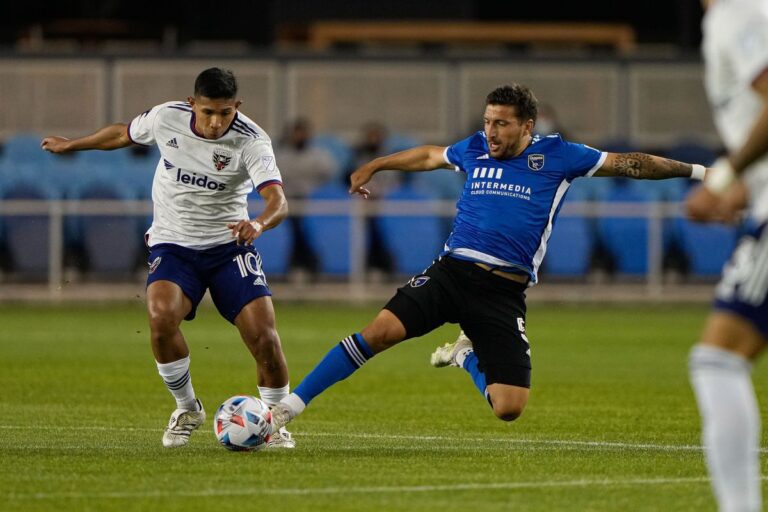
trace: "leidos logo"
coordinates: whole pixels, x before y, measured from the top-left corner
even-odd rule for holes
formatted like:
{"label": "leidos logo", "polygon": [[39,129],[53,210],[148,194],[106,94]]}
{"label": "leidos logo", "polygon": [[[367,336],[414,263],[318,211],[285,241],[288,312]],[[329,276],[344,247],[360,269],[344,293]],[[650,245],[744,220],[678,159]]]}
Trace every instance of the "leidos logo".
{"label": "leidos logo", "polygon": [[199,187],[208,189],[212,191],[217,190],[221,191],[226,189],[226,185],[209,178],[205,175],[199,177],[196,173],[189,174],[184,172],[180,167],[177,171],[176,181],[185,184],[190,184]]}

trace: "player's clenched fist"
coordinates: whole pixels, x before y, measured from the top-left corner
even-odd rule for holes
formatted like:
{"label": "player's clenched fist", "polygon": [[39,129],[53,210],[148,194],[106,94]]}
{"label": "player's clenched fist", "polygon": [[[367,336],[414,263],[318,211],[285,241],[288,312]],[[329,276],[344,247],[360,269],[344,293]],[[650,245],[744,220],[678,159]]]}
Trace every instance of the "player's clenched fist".
{"label": "player's clenched fist", "polygon": [[231,223],[227,224],[227,227],[232,230],[232,235],[237,241],[237,245],[251,245],[253,241],[263,232],[264,226],[260,221],[256,220],[250,221],[246,220],[242,220],[236,223]]}
{"label": "player's clenched fist", "polygon": [[43,139],[41,143],[41,148],[47,151],[54,153],[58,153],[67,152],[70,140],[64,137],[56,136],[50,136]]}

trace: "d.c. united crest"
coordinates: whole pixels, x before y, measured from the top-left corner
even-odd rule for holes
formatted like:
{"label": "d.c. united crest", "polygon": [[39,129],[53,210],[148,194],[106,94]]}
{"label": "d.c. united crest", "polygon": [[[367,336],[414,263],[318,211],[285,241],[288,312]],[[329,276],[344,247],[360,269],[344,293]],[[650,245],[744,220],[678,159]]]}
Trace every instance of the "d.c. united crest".
{"label": "d.c. united crest", "polygon": [[213,152],[212,160],[215,168],[220,171],[229,165],[232,159],[232,152],[226,149],[220,148],[216,148]]}

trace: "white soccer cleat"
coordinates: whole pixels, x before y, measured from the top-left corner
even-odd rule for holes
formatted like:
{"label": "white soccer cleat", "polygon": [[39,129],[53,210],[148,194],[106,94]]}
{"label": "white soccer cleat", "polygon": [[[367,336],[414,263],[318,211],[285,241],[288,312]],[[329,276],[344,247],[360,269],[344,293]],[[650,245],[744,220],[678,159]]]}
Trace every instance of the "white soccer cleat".
{"label": "white soccer cleat", "polygon": [[272,435],[277,435],[281,433],[281,431],[287,433],[283,427],[292,420],[294,415],[288,407],[281,403],[277,403],[271,407],[272,417]]}
{"label": "white soccer cleat", "polygon": [[283,427],[280,427],[278,430],[272,433],[269,440],[266,445],[266,449],[279,449],[277,448],[290,449],[295,448],[295,442],[292,437],[292,434]]}
{"label": "white soccer cleat", "polygon": [[167,448],[172,448],[184,446],[188,444],[190,435],[205,422],[206,415],[200,400],[195,400],[199,411],[191,411],[183,409],[176,409],[171,415],[168,426],[165,430],[162,440],[163,446]]}
{"label": "white soccer cleat", "polygon": [[432,354],[430,360],[431,365],[438,368],[448,366],[461,367],[457,360],[457,356],[461,355],[460,359],[463,361],[465,355],[474,349],[471,340],[461,331],[456,341],[449,343],[437,348]]}

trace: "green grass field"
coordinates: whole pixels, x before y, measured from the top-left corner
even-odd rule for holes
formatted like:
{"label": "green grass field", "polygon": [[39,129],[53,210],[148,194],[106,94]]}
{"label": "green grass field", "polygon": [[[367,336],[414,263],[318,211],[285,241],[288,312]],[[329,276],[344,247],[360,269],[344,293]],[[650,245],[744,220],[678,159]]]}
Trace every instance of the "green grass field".
{"label": "green grass field", "polygon": [[[209,425],[194,435],[186,449],[164,450],[159,440],[174,403],[157,374],[149,347],[143,303],[100,307],[0,306],[0,510],[184,511],[228,509],[285,511],[465,511],[703,511],[715,509],[698,441],[698,416],[687,380],[686,357],[707,312],[707,306],[572,306],[532,304],[527,322],[534,367],[531,403],[520,420],[508,424],[495,419],[465,372],[454,368],[432,369],[427,362],[435,345],[454,338],[458,330],[448,325],[421,339],[412,340],[376,358],[355,375],[319,397],[291,427],[298,444],[296,450],[233,454],[218,446]],[[218,404],[232,394],[255,392],[254,366],[233,328],[206,306],[195,321],[182,326],[192,349],[192,381],[211,418]],[[334,343],[365,325],[378,308],[276,303],[278,323],[294,386]],[[755,373],[758,394],[763,395],[768,381],[759,364]]]}

